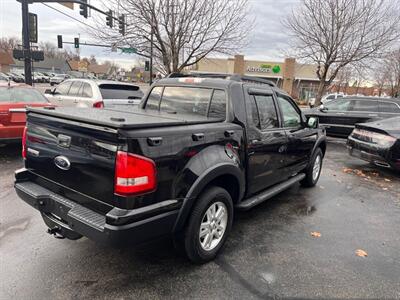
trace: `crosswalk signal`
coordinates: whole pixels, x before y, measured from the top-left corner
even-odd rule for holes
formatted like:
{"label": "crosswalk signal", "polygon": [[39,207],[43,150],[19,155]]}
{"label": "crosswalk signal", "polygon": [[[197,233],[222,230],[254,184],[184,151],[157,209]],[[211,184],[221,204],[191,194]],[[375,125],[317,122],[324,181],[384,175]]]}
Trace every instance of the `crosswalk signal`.
{"label": "crosswalk signal", "polygon": [[119,33],[123,35],[125,35],[126,24],[125,21],[125,15],[123,14],[124,15],[120,15],[118,19],[119,21]]}
{"label": "crosswalk signal", "polygon": [[110,27],[111,29],[113,26],[113,11],[111,10],[109,10],[107,15],[106,18],[106,25]]}
{"label": "crosswalk signal", "polygon": [[150,71],[150,62],[149,61],[145,61],[145,71]]}
{"label": "crosswalk signal", "polygon": [[80,15],[81,15],[86,18],[88,17],[88,11],[87,0],[79,0],[84,3],[86,4],[81,4],[79,5],[80,9]]}
{"label": "crosswalk signal", "polygon": [[57,35],[57,40],[58,48],[62,49],[63,47],[62,35]]}
{"label": "crosswalk signal", "polygon": [[79,47],[79,38],[74,38],[74,48],[78,49]]}

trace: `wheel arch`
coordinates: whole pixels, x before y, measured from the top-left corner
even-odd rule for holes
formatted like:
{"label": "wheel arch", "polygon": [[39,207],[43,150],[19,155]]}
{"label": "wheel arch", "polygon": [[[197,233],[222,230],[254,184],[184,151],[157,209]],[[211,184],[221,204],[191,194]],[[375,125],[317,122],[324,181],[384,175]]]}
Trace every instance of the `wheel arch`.
{"label": "wheel arch", "polygon": [[174,227],[174,232],[179,232],[185,227],[191,211],[198,198],[204,190],[211,186],[218,186],[225,189],[231,195],[233,203],[237,203],[244,195],[245,185],[244,174],[236,165],[223,163],[215,166],[205,171],[195,182],[190,189],[184,200]]}

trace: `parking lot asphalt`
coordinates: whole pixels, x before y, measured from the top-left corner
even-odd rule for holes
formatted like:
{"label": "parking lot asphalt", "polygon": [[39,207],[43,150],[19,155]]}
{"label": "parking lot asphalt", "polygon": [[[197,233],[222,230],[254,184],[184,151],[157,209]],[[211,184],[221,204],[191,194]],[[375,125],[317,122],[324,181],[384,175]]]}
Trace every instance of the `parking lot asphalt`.
{"label": "parking lot asphalt", "polygon": [[[306,189],[297,185],[250,211],[236,213],[233,229],[224,249],[215,261],[199,266],[192,264],[175,252],[170,241],[165,240],[135,248],[115,249],[102,246],[84,238],[77,241],[59,240],[45,233],[46,228],[38,212],[31,208],[17,197],[13,188],[13,171],[23,165],[18,146],[0,147],[0,299],[132,299],[190,298],[195,299],[272,299],[310,298],[321,299],[335,298],[348,299],[400,299],[400,176],[388,170],[378,169],[348,155],[343,140],[330,140],[320,180],[316,188]],[[355,255],[358,249],[364,250],[368,256],[362,257]]]}

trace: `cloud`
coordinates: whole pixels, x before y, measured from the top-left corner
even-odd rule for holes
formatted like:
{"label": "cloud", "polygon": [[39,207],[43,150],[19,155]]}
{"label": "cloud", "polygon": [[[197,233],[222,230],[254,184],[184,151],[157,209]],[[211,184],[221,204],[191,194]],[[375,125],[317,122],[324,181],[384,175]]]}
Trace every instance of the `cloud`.
{"label": "cloud", "polygon": [[[252,59],[277,60],[283,59],[285,50],[288,48],[288,35],[281,23],[287,17],[291,10],[299,4],[300,0],[249,0],[250,19],[255,19],[255,25],[252,32],[249,35],[249,44],[241,51],[245,56]],[[84,25],[77,22],[41,4],[30,4],[30,12],[38,14],[39,41],[48,41],[56,44],[58,34],[63,35],[63,41],[73,41],[73,38],[80,35],[80,41],[94,42],[87,33]],[[0,0],[0,37],[21,36],[22,26],[20,3],[14,0]],[[97,56],[99,61],[104,60],[112,60],[126,67],[130,66],[137,63],[137,57],[132,55],[123,55],[115,53],[111,53],[107,50],[93,47],[81,47],[80,52],[81,56],[89,56],[93,54]],[[90,25],[92,21],[90,18],[86,20],[79,15],[77,4],[74,11],[57,4],[49,4],[49,5]],[[92,4],[96,5],[96,0],[91,0]]]}

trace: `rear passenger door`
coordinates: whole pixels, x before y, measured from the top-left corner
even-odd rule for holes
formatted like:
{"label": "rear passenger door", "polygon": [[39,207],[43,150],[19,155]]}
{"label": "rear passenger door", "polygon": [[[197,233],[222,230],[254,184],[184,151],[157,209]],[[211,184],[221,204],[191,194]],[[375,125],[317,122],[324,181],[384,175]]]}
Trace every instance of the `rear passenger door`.
{"label": "rear passenger door", "polygon": [[400,116],[400,105],[394,102],[381,100],[380,102],[379,100],[379,117],[384,119],[387,118],[398,116]]}
{"label": "rear passenger door", "polygon": [[282,123],[283,127],[288,139],[285,158],[285,174],[287,178],[303,170],[309,162],[312,151],[317,139],[317,130],[306,126],[302,119],[301,111],[290,97],[277,93],[277,96]]}
{"label": "rear passenger door", "polygon": [[65,106],[73,107],[76,106],[82,106],[82,105],[79,101],[80,99],[79,94],[82,83],[81,81],[73,81],[70,89],[67,96],[64,99]]}
{"label": "rear passenger door", "polygon": [[250,94],[246,95],[246,107],[248,124],[247,128],[248,150],[248,158],[247,179],[249,195],[257,193],[285,179],[284,177],[285,155],[287,144],[287,139],[284,128],[280,128],[280,122],[274,98],[272,93],[255,93],[250,90]]}

